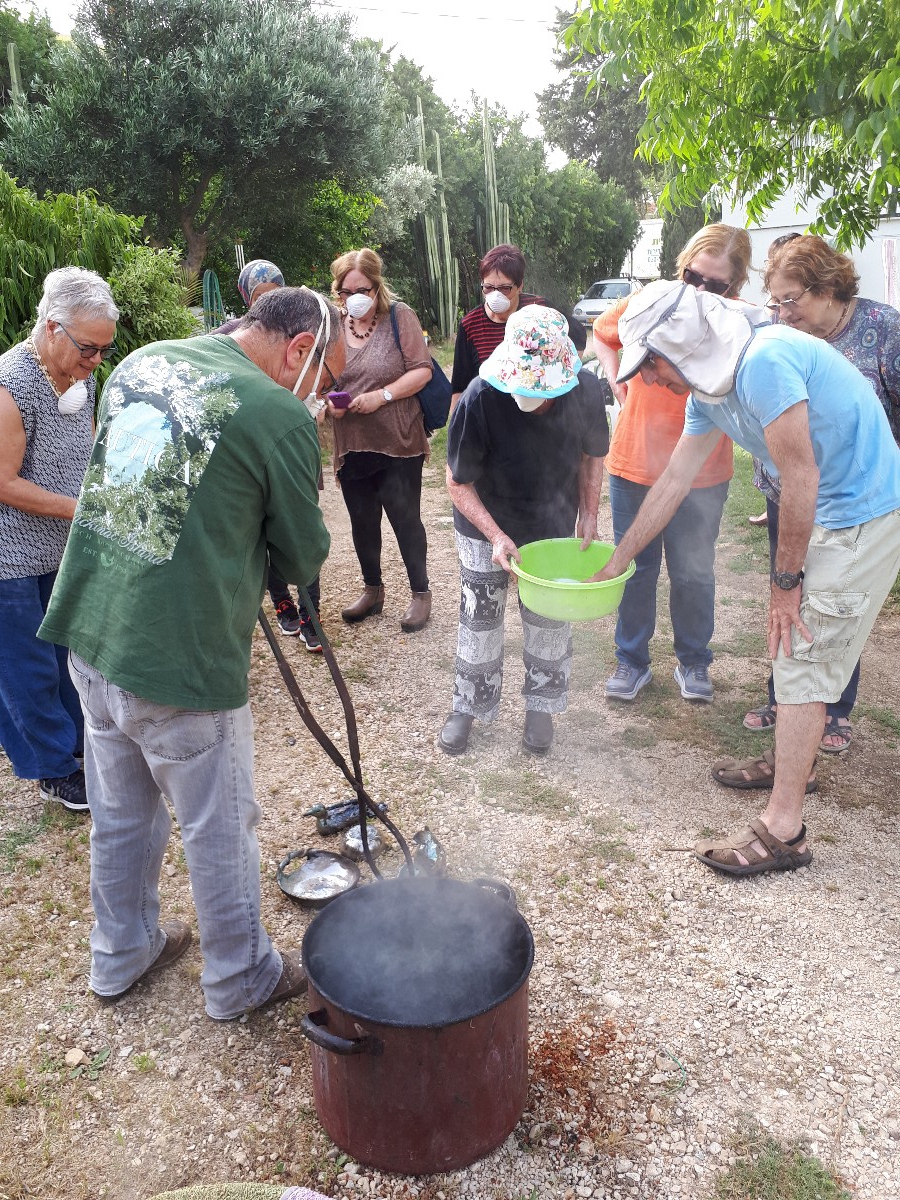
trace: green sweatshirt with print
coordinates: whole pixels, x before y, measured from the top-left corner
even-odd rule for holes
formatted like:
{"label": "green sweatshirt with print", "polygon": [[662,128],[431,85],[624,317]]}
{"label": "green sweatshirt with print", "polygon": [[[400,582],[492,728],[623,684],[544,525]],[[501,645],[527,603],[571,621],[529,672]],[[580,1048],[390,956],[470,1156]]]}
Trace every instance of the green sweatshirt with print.
{"label": "green sweatshirt with print", "polygon": [[330,539],[318,503],[319,446],[314,423],[303,403],[261,371],[229,337],[212,335],[152,344],[130,355],[112,374],[104,389],[97,435],[63,560],[40,636],[74,651],[116,685],[153,702],[196,710],[233,709],[247,702],[251,640],[266,580],[267,558],[285,581],[306,585],[314,579],[328,553]]}

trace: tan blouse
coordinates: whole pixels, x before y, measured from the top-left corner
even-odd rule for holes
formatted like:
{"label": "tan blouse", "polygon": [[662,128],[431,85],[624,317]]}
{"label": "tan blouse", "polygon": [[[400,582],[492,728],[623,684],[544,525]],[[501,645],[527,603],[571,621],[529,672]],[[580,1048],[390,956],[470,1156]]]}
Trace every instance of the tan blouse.
{"label": "tan blouse", "polygon": [[[431,366],[431,359],[418,318],[410,307],[398,301],[395,309],[402,353],[395,340],[389,312],[382,315],[368,340],[359,349],[347,345],[347,366],[338,381],[338,387],[352,396],[390,386],[409,370]],[[339,472],[346,454],[356,452],[376,452],[395,457],[413,457],[427,454],[428,444],[418,397],[414,396],[391,401],[371,414],[348,413],[333,422],[335,472]]]}

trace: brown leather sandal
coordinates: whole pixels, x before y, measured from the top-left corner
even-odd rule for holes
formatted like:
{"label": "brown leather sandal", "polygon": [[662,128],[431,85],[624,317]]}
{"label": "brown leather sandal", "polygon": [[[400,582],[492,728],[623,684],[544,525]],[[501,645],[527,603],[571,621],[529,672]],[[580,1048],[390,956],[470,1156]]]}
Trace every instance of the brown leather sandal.
{"label": "brown leather sandal", "polygon": [[[761,757],[741,760],[730,758],[721,759],[713,763],[711,773],[714,780],[724,786],[739,789],[770,789],[774,786],[775,768],[775,752],[770,748]],[[814,768],[805,787],[806,795],[817,791],[817,781]]]}
{"label": "brown leather sandal", "polygon": [[[701,840],[695,845],[694,855],[706,865],[715,870],[740,877],[772,871],[791,871],[807,865],[812,861],[812,853],[808,848],[798,849],[807,836],[806,826],[802,825],[799,835],[784,843],[771,833],[761,819],[757,818],[736,834],[722,840]],[[764,853],[760,853],[756,846],[762,847]],[[746,861],[739,861],[738,854]]]}

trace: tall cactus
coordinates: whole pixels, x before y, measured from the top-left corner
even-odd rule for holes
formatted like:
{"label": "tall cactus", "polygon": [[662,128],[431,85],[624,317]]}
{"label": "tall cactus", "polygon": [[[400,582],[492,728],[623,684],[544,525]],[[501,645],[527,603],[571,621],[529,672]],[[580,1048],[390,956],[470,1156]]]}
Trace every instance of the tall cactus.
{"label": "tall cactus", "polygon": [[13,100],[19,100],[23,98],[25,94],[21,78],[18,47],[14,41],[10,41],[7,45],[7,50],[11,84],[10,89]]}
{"label": "tall cactus", "polygon": [[[448,339],[455,332],[459,289],[459,268],[451,248],[442,167],[439,134],[434,132],[434,143],[437,217],[427,209],[419,218],[424,237],[425,261],[431,303],[441,336]],[[417,96],[417,139],[420,165],[428,169],[423,109],[420,100]]]}
{"label": "tall cactus", "polygon": [[483,248],[485,252],[492,247],[510,241],[509,216],[509,208],[507,203],[499,199],[497,185],[493,138],[488,111],[487,100],[483,102],[482,123],[482,133],[485,180],[485,223],[484,227],[486,244]]}

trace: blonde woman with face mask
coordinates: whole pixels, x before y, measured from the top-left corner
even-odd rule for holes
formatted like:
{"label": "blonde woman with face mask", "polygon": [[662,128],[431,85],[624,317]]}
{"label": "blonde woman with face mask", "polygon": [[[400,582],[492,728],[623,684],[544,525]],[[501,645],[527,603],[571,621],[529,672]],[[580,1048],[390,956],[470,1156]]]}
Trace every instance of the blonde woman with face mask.
{"label": "blonde woman with face mask", "polygon": [[427,571],[427,540],[420,514],[422,475],[428,444],[418,393],[432,376],[431,359],[419,321],[411,308],[395,298],[383,277],[383,262],[372,249],[346,252],[332,263],[332,295],[340,307],[348,364],[334,387],[346,397],[336,405],[329,399],[329,412],[334,420],[334,467],[350,517],[354,545],[363,575],[363,592],[341,612],[345,622],[355,623],[382,612],[386,595],[381,567],[382,519],[385,514],[395,534],[408,577],[412,599],[399,621],[404,633],[423,629],[431,613],[431,595]]}

